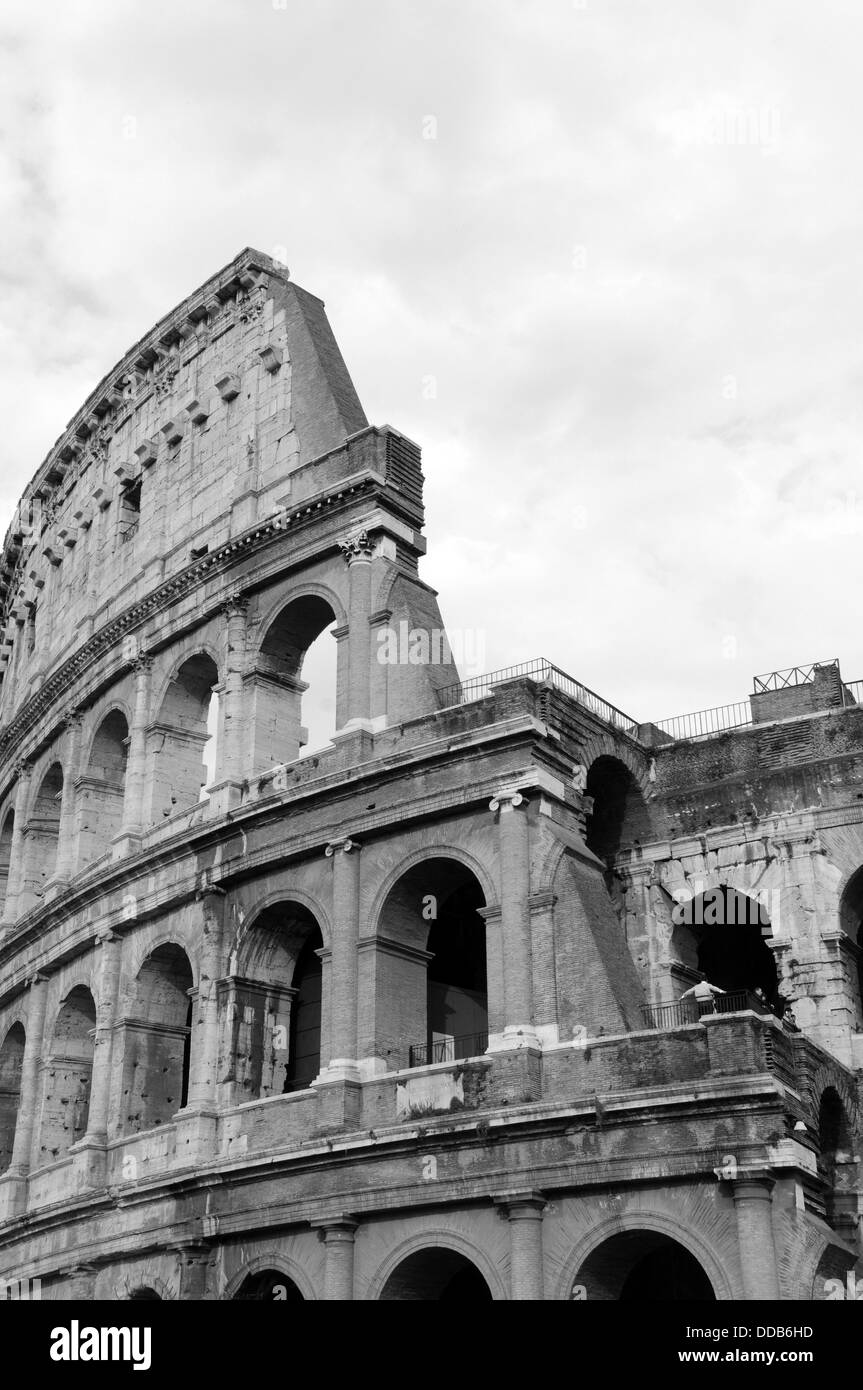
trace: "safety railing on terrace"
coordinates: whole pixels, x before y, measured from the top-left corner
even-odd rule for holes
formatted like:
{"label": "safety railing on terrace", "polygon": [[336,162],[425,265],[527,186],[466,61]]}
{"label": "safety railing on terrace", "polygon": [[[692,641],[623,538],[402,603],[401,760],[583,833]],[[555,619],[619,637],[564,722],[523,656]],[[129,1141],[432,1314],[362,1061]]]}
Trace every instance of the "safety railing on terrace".
{"label": "safety railing on terrace", "polygon": [[638,737],[638,723],[578,681],[545,659],[535,659],[443,688],[437,693],[444,709],[485,698],[490,695],[496,686],[521,678],[528,678],[541,683],[550,683],[601,719],[633,737]]}
{"label": "safety railing on terrace", "polygon": [[667,735],[670,740],[693,740],[707,737],[747,726],[752,723],[751,707],[748,700],[711,708],[653,722],[653,727]]}
{"label": "safety railing on terrace", "polygon": [[771,1014],[775,1012],[769,1004],[749,991],[735,991],[715,995],[705,1000],[699,1000],[692,996],[667,1004],[641,1007],[645,1029],[662,1031],[695,1023],[707,1015],[735,1013],[750,1009],[761,1014]]}
{"label": "safety railing on terrace", "polygon": [[476,1057],[484,1054],[488,1046],[488,1033],[477,1033],[468,1035],[438,1039],[429,1044],[412,1045],[409,1050],[409,1067],[414,1068],[436,1063],[457,1061],[470,1057]]}
{"label": "safety railing on terrace", "polygon": [[[442,708],[449,708],[486,698],[500,685],[523,678],[553,685],[590,712],[630,737],[650,745],[657,742],[650,734],[657,730],[669,741],[693,741],[752,726],[754,722],[749,699],[654,721],[638,722],[549,661],[540,658],[485,674],[443,688],[437,693]],[[811,683],[817,670],[839,666],[838,660],[795,667],[754,678],[754,695]],[[863,681],[840,682],[843,707],[863,705]]]}
{"label": "safety railing on terrace", "polygon": [[779,690],[810,683],[814,680],[815,672],[832,668],[839,672],[839,658],[835,658],[827,661],[811,663],[805,666],[798,666],[753,677],[753,694]]}

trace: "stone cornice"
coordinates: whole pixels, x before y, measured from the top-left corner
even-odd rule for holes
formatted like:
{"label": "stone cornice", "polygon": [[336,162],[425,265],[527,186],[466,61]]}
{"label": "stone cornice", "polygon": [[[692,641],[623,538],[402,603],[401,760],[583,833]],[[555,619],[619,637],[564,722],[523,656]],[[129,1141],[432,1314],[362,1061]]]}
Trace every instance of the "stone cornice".
{"label": "stone cornice", "polygon": [[[156,615],[165,611],[221,572],[229,570],[248,555],[270,544],[284,532],[296,530],[320,519],[321,511],[341,507],[383,487],[374,477],[358,475],[353,481],[330,490],[326,494],[311,498],[295,511],[290,509],[256,525],[186,567],[108,623],[90,638],[50,676],[0,732],[0,759],[7,760],[10,749],[18,744],[48,710],[61,708],[63,696],[106,652],[134,634]],[[133,669],[141,654],[136,650],[130,652],[117,675]]]}

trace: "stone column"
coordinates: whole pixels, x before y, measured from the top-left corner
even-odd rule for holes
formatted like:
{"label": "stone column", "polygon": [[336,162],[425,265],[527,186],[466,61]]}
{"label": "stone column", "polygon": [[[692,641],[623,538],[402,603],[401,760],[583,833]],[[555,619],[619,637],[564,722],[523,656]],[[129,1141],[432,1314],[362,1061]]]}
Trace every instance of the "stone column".
{"label": "stone column", "polygon": [[46,897],[54,894],[73,877],[77,866],[75,862],[77,793],[76,785],[79,774],[82,722],[80,715],[75,713],[66,720],[66,732],[63,785],[58,833],[57,856],[55,869],[46,887]]}
{"label": "stone column", "polygon": [[27,1209],[27,1177],[29,1173],[33,1135],[40,1098],[40,1071],[48,984],[47,977],[37,974],[30,979],[26,1027],[26,1037],[22,1069],[20,1096],[11,1163],[0,1181],[0,1219],[12,1217]]}
{"label": "stone column", "polygon": [[223,610],[225,618],[224,641],[224,678],[221,694],[221,705],[219,722],[220,744],[217,750],[217,765],[214,783],[210,789],[210,804],[214,815],[224,814],[241,803],[244,778],[251,763],[252,751],[251,740],[247,735],[244,707],[244,678],[248,600],[236,593],[227,601]]}
{"label": "stone column", "polygon": [[17,779],[14,809],[14,822],[7,889],[1,926],[10,926],[16,921],[19,914],[19,900],[23,881],[25,853],[25,836],[24,832],[30,795],[32,776],[32,765],[25,762],[18,765],[16,772]]}
{"label": "stone column", "polygon": [[318,1230],[319,1238],[324,1242],[326,1251],[324,1291],[324,1299],[331,1301],[353,1301],[355,1235],[358,1223],[351,1217],[341,1216],[312,1223]]}
{"label": "stone column", "polygon": [[191,1063],[187,1109],[210,1109],[215,1106],[220,1032],[218,982],[222,976],[225,903],[225,890],[211,884],[204,884],[197,895],[202,909],[202,941],[200,955],[200,980],[194,1007],[191,1046]]}
{"label": "stone column", "polygon": [[113,844],[114,858],[120,858],[135,853],[140,847],[144,826],[144,808],[146,796],[147,756],[147,735],[150,719],[150,689],[153,658],[142,654],[134,661],[135,681],[135,704],[129,740],[122,827]]}
{"label": "stone column", "polygon": [[333,881],[332,948],[330,978],[331,1015],[330,1020],[330,1060],[327,1070],[329,1079],[336,1079],[337,1073],[342,1079],[355,1080],[357,1076],[357,985],[358,961],[360,844],[348,838],[328,845],[325,852],[333,861]]}
{"label": "stone column", "polygon": [[766,1173],[756,1172],[732,1180],[732,1188],[738,1234],[738,1241],[745,1296],[746,1300],[778,1300],[779,1288],[772,1218],[772,1199],[773,1179]]}
{"label": "stone column", "polygon": [[109,931],[99,937],[96,996],[96,1024],[87,1130],[85,1135],[71,1151],[76,1154],[76,1163],[80,1165],[85,1183],[91,1186],[104,1185],[106,1173],[106,1154],[114,1047],[113,1043],[119,992],[122,949],[121,939]]}
{"label": "stone column", "polygon": [[505,1008],[504,1041],[507,1046],[539,1046],[532,1015],[530,913],[529,829],[527,815],[527,802],[519,791],[501,790],[490,803],[490,809],[498,815],[499,841],[501,921]]}
{"label": "stone column", "polygon": [[511,1296],[513,1300],[543,1301],[544,1297],[544,1279],[542,1229],[543,1213],[546,1203],[542,1194],[533,1191],[506,1195],[497,1199],[501,1215],[508,1219],[510,1236],[511,1262]]}
{"label": "stone column", "polygon": [[371,729],[371,628],[370,630],[373,545],[365,531],[360,532],[340,546],[349,569],[349,628],[348,651],[349,671],[346,731]]}

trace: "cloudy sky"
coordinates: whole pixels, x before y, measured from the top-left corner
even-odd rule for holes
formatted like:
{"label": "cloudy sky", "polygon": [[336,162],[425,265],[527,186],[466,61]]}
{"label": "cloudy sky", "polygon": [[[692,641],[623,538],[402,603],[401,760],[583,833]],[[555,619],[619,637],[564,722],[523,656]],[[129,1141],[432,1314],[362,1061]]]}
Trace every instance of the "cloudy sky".
{"label": "cloudy sky", "polygon": [[83,0],[38,6],[7,0],[3,7],[0,163],[0,378],[4,409],[0,519],[4,530],[18,495],[67,421],[104,373],[158,318],[247,244],[286,258],[296,281],[322,297],[370,420],[393,423],[424,446],[430,549],[423,576],[440,590],[443,614],[481,670],[544,654],[638,718],[661,717],[746,697],[754,673],[839,655],[846,678],[863,677],[863,636],[855,630],[863,527],[861,152],[863,11],[857,0],[656,0]]}

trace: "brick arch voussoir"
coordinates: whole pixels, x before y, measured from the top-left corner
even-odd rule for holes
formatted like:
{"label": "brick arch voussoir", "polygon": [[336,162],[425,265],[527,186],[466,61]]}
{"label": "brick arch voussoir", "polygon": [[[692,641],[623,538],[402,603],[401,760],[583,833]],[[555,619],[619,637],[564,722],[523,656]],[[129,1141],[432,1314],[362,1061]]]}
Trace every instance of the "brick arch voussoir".
{"label": "brick arch voussoir", "polygon": [[722,1254],[701,1232],[661,1211],[645,1207],[645,1209],[615,1214],[589,1229],[573,1249],[562,1267],[554,1297],[560,1300],[569,1300],[578,1275],[587,1260],[596,1249],[615,1235],[627,1232],[649,1231],[669,1237],[688,1251],[698,1262],[709,1280],[718,1301],[730,1301],[741,1297],[728,1273]]}
{"label": "brick arch voussoir", "polygon": [[486,1281],[495,1301],[506,1301],[509,1296],[503,1275],[507,1272],[502,1265],[493,1263],[480,1246],[459,1233],[441,1228],[435,1228],[415,1234],[405,1239],[390,1252],[379,1266],[370,1280],[363,1298],[367,1301],[378,1301],[388,1281],[401,1264],[412,1255],[431,1249],[447,1249],[461,1255],[476,1267]]}
{"label": "brick arch voussoir", "polygon": [[370,933],[374,935],[378,933],[381,915],[390,893],[402,877],[413,868],[424,861],[441,858],[454,860],[468,868],[478,880],[484,896],[486,908],[498,907],[498,893],[491,870],[477,858],[460,847],[446,842],[422,847],[405,854],[377,886],[368,918]]}
{"label": "brick arch voussoir", "polygon": [[316,1301],[318,1296],[306,1273],[297,1263],[275,1250],[260,1254],[245,1264],[228,1282],[221,1296],[221,1301],[230,1301],[240,1289],[245,1280],[267,1270],[274,1270],[283,1274],[298,1287],[305,1301]]}
{"label": "brick arch voussoir", "polygon": [[649,777],[650,759],[647,754],[638,755],[630,745],[622,740],[617,740],[610,734],[597,734],[586,739],[582,746],[581,759],[588,771],[597,759],[604,756],[614,758],[626,767],[637,784],[646,803],[653,799],[653,786]]}

